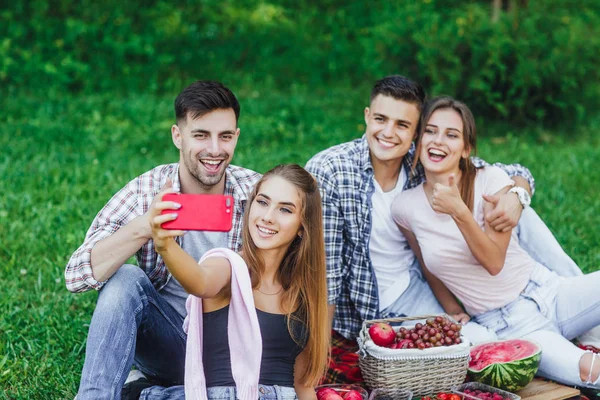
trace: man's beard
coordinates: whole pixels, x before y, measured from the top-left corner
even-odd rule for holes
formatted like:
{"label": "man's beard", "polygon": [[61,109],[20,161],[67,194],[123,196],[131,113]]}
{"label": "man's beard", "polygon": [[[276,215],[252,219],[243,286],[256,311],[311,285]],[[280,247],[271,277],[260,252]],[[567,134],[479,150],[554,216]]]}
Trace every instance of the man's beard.
{"label": "man's beard", "polygon": [[[188,157],[184,159],[184,163],[190,173],[198,182],[203,188],[209,189],[218,184],[222,179],[227,167],[229,163],[229,158],[227,154],[220,154],[217,158],[224,158],[220,166],[219,173],[215,175],[211,174],[207,176],[206,172],[201,165],[201,161],[197,158]],[[199,158],[206,156],[207,155],[201,154]]]}

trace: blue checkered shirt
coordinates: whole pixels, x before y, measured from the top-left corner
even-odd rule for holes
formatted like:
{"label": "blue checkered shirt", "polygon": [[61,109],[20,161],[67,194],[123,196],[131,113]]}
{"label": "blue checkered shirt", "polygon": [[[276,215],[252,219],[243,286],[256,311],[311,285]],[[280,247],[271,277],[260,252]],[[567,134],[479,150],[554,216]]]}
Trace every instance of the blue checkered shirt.
{"label": "blue checkered shirt", "polygon": [[[379,317],[379,304],[377,283],[370,258],[369,247],[372,219],[372,195],[374,191],[373,173],[366,136],[329,148],[319,153],[308,161],[306,168],[318,181],[322,195],[328,284],[328,303],[337,306],[332,328],[348,339],[356,339],[364,321]],[[527,169],[517,164],[508,165],[494,164],[504,170],[511,176],[519,175],[528,180],[533,193],[534,187],[534,178]],[[419,163],[413,176],[407,176],[403,191],[417,186],[425,180],[424,170]],[[415,153],[414,143],[402,163],[407,175],[411,171]],[[478,158],[471,158],[476,168],[489,164]]]}

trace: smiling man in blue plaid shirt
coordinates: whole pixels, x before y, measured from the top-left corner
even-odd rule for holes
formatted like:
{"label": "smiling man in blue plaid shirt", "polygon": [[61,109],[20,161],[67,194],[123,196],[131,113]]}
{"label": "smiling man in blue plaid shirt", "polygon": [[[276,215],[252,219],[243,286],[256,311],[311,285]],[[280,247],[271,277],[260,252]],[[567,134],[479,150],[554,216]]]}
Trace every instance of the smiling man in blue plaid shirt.
{"label": "smiling man in blue plaid shirt", "polygon": [[[418,125],[420,114],[425,98],[425,92],[419,84],[401,76],[391,76],[378,81],[372,90],[369,107],[365,108],[366,133],[360,138],[329,148],[317,154],[305,166],[318,180],[322,194],[327,261],[330,319],[334,332],[349,340],[356,339],[364,321],[369,319],[419,315],[444,312],[421,274],[418,262],[404,238],[393,222],[390,211],[391,201],[400,191],[418,186],[425,178],[420,164],[412,175],[415,146],[412,142]],[[534,189],[534,179],[527,169],[517,164],[509,165],[495,164],[507,172],[519,187],[517,195],[510,193],[494,199],[496,206],[493,212],[486,217],[494,229],[501,230],[519,225],[521,245],[540,261],[548,261],[563,268],[558,274],[571,275],[579,273],[579,269],[562,250],[550,232],[528,204],[528,200]],[[487,165],[484,160],[473,158],[476,167]]]}

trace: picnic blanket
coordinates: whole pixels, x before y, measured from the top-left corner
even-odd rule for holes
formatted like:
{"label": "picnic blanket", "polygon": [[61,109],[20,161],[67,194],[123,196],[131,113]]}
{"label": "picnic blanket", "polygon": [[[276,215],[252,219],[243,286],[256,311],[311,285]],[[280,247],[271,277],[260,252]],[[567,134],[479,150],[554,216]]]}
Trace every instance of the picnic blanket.
{"label": "picnic blanket", "polygon": [[355,384],[365,386],[358,363],[358,343],[354,340],[348,340],[332,329],[331,350],[331,355],[327,372],[322,380],[320,384]]}

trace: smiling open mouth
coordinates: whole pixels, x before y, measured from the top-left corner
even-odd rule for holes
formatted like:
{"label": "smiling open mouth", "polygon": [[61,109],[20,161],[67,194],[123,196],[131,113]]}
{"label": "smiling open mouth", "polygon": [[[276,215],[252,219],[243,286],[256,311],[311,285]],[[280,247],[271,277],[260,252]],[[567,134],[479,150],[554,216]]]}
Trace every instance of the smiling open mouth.
{"label": "smiling open mouth", "polygon": [[440,150],[434,149],[429,149],[428,152],[428,157],[431,161],[435,162],[439,162],[443,160],[447,155],[448,154]]}
{"label": "smiling open mouth", "polygon": [[218,171],[220,167],[223,162],[223,160],[199,160],[208,171],[214,172]]}
{"label": "smiling open mouth", "polygon": [[398,144],[379,138],[377,138],[378,143],[383,147],[386,148],[392,148]]}
{"label": "smiling open mouth", "polygon": [[257,227],[258,231],[267,235],[273,235],[277,233],[277,231],[271,230],[257,225]]}

